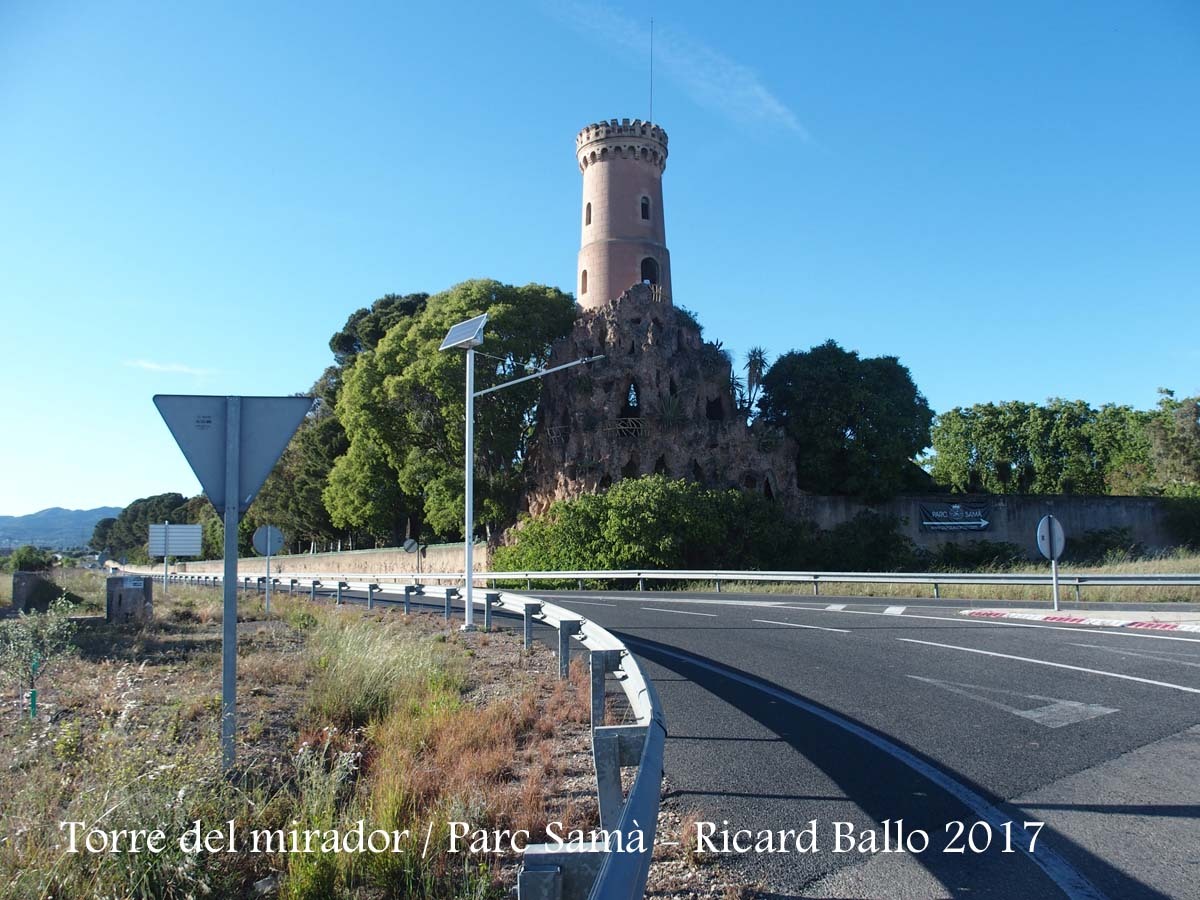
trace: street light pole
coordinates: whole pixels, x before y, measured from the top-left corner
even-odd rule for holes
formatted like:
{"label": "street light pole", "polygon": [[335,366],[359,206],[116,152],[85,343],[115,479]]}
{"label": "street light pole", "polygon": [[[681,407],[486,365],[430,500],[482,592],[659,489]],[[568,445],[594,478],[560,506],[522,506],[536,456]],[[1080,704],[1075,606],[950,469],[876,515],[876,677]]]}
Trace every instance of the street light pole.
{"label": "street light pole", "polygon": [[[474,446],[474,402],[476,398],[578,365],[603,359],[602,355],[587,357],[517,378],[477,392],[474,388],[475,379],[474,364],[475,348],[482,343],[482,333],[487,320],[487,313],[451,327],[439,350],[466,349],[466,366],[464,464],[465,489],[464,510],[464,603],[465,607],[464,630],[474,630],[473,603],[473,560]],[[418,542],[418,564],[420,547]]]}
{"label": "street light pole", "polygon": [[[473,455],[474,443],[474,363],[475,351],[472,345],[466,348],[466,407],[465,440],[465,516],[464,539],[465,561],[464,588],[465,619],[463,628],[468,631],[474,629],[473,614],[473,541],[474,463]],[[420,550],[418,545],[418,559]]]}

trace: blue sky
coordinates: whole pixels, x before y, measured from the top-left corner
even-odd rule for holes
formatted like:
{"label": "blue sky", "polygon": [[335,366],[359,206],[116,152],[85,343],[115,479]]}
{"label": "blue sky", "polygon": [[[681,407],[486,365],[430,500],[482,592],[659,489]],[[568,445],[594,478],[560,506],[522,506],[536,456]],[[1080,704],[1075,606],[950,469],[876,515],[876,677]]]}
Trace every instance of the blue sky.
{"label": "blue sky", "polygon": [[701,3],[629,2],[155,4],[0,2],[0,369],[10,402],[0,454],[0,514],[112,504],[167,490],[195,493],[199,488],[150,401],[153,393],[280,394],[306,389],[331,360],[326,341],[352,311],[387,292],[438,291],[471,276],[573,287],[581,185],[572,144],[579,127],[602,118],[648,115],[648,16],[655,16],[654,117],[671,135],[664,199],[675,296],[737,355],[760,343],[773,355],[833,338],[865,355],[897,354],[937,411],[988,400],[1070,398],[1153,406],[1158,386],[1200,392],[1200,6],[1190,0],[1131,2]]}

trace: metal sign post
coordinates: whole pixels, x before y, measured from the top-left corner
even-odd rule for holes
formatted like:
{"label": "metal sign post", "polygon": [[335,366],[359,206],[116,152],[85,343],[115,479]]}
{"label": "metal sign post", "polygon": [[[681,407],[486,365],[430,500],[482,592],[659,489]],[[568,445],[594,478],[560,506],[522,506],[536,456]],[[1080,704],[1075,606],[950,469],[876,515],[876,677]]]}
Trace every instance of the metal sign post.
{"label": "metal sign post", "polygon": [[224,512],[222,670],[221,743],[223,771],[232,768],[235,759],[236,694],[237,632],[237,586],[241,420],[241,397],[226,398]]}
{"label": "metal sign post", "polygon": [[1037,528],[1037,544],[1042,555],[1051,561],[1053,604],[1054,611],[1059,611],[1058,558],[1062,555],[1065,545],[1065,536],[1061,524],[1053,515],[1046,515],[1040,521]]}
{"label": "metal sign post", "polygon": [[258,527],[255,532],[252,539],[253,546],[256,551],[266,557],[265,598],[265,615],[270,616],[271,575],[270,564],[272,555],[276,555],[283,545],[283,535],[281,531],[273,526],[267,524]]}
{"label": "metal sign post", "polygon": [[163,595],[166,596],[168,592],[168,580],[169,570],[168,566],[169,548],[169,521],[164,521],[164,549],[163,558],[164,568]]}
{"label": "metal sign post", "polygon": [[224,524],[221,744],[223,770],[229,770],[235,762],[238,523],[312,405],[312,397],[236,397],[177,395],[155,395],[154,402]]}

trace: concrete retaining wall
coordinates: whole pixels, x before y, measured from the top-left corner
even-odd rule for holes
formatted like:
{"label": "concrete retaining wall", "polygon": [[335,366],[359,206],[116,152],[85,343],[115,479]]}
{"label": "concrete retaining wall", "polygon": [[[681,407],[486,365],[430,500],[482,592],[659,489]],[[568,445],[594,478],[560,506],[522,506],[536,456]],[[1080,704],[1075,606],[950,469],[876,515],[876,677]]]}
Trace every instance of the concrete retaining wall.
{"label": "concrete retaining wall", "polygon": [[[290,572],[307,574],[336,573],[413,574],[417,573],[417,555],[398,548],[379,549],[310,554],[286,555],[272,558],[272,572]],[[464,566],[464,544],[453,544],[432,545],[424,549],[419,566],[422,572],[460,572]],[[172,571],[192,573],[220,573],[224,570],[221,559],[180,563]],[[239,571],[245,574],[265,574],[266,560],[262,556],[239,560]],[[485,571],[490,563],[490,555],[486,543],[477,543],[474,551],[473,566],[476,571]]]}
{"label": "concrete retaining wall", "polygon": [[[976,540],[1013,543],[1031,557],[1040,557],[1036,545],[1036,526],[1043,515],[1052,514],[1060,520],[1068,540],[1082,537],[1086,532],[1117,528],[1128,529],[1131,539],[1151,549],[1166,548],[1172,543],[1164,525],[1163,507],[1158,499],[1150,497],[1006,495],[916,495],[898,497],[880,504],[867,504],[847,497],[827,496],[809,496],[801,499],[801,514],[826,530],[850,519],[862,511],[869,510],[900,519],[902,532],[920,547],[933,550],[947,543],[965,543]],[[921,505],[948,504],[980,505],[986,508],[987,527],[979,530],[934,530],[922,526]]]}

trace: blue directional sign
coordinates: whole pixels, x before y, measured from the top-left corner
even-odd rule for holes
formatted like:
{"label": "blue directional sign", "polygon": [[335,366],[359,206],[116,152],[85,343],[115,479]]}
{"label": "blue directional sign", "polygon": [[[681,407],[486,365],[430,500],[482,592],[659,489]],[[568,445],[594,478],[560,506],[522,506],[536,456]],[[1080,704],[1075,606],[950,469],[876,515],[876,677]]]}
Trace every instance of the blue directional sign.
{"label": "blue directional sign", "polygon": [[[155,395],[154,402],[213,506],[221,516],[225,511],[227,442],[227,398],[222,396],[192,395]],[[246,511],[301,422],[312,406],[313,398],[305,396],[285,397],[241,397],[238,436],[238,513]]]}

